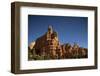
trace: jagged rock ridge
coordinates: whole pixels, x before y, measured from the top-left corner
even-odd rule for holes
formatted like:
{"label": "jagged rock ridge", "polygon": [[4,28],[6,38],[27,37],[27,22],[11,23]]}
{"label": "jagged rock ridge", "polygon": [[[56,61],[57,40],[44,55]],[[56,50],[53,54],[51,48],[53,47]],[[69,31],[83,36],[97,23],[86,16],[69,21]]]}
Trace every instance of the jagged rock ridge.
{"label": "jagged rock ridge", "polygon": [[28,55],[29,53],[28,58],[30,60],[41,60],[56,59],[67,59],[71,58],[69,59],[76,58],[87,58],[88,54],[88,52],[87,48],[79,47],[79,45],[75,43],[72,47],[72,45],[68,43],[61,45],[59,41],[57,32],[54,31],[51,25],[50,27],[49,25],[48,30],[43,36],[42,36],[36,39],[36,41],[32,42],[28,48]]}

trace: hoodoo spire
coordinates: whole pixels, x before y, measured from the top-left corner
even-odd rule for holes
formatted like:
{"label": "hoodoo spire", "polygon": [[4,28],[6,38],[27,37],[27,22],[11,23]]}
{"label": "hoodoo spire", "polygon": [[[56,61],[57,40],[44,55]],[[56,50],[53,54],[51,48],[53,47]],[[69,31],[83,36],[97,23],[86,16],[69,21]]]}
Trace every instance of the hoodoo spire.
{"label": "hoodoo spire", "polygon": [[49,25],[48,28],[48,32],[53,33],[53,30],[52,25]]}

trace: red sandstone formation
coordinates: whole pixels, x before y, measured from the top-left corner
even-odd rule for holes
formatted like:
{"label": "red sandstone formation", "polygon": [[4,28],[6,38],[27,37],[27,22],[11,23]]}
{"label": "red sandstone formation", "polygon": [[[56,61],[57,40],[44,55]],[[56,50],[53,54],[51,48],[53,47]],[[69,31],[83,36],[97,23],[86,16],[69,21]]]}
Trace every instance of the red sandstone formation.
{"label": "red sandstone formation", "polygon": [[34,43],[33,49],[31,49],[33,47],[31,46],[31,48],[30,47],[29,45],[29,60],[30,58],[30,53],[31,55],[31,59],[38,60],[37,57],[40,57],[40,60],[42,57],[42,60],[49,59],[57,59],[72,58],[87,58],[87,49],[85,48],[80,47],[76,44],[75,43],[72,47],[70,44],[67,44],[69,43],[61,45],[58,39],[58,37],[57,32],[53,31],[53,30],[52,26],[49,26],[48,29],[48,31],[42,36],[37,39],[36,38],[35,45]]}

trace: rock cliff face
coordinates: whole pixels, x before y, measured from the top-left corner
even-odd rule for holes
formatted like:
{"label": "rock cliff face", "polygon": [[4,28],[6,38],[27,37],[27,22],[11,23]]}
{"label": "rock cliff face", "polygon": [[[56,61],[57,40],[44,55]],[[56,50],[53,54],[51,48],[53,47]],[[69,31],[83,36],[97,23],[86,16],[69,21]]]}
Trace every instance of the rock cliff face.
{"label": "rock cliff face", "polygon": [[32,50],[35,44],[35,41],[34,41],[32,42],[31,42],[29,46],[30,50]]}
{"label": "rock cliff face", "polygon": [[28,54],[29,54],[28,57],[29,60],[41,60],[56,59],[61,59],[76,58],[87,58],[87,49],[85,48],[80,47],[76,44],[73,45],[73,46],[68,43],[61,45],[58,39],[58,37],[57,32],[54,31],[51,25],[50,27],[49,25],[48,30],[48,31],[42,36],[36,39],[36,41],[31,43],[29,47]]}

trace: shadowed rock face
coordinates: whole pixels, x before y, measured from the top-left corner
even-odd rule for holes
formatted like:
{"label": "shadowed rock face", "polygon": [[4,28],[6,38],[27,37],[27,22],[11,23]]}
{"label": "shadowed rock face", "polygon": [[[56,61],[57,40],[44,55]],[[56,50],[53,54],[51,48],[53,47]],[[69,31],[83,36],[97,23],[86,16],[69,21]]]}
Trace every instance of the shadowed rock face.
{"label": "shadowed rock face", "polygon": [[58,39],[58,37],[57,32],[53,31],[53,30],[52,26],[49,26],[48,29],[48,31],[42,36],[36,39],[36,41],[31,43],[28,49],[28,55],[29,53],[28,58],[30,60],[41,60],[56,59],[61,59],[76,58],[87,58],[88,52],[86,51],[89,51],[85,48],[79,47],[79,45],[75,44],[73,46],[68,43],[61,45]]}

